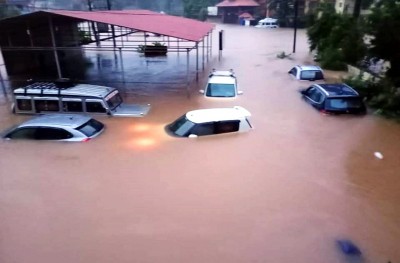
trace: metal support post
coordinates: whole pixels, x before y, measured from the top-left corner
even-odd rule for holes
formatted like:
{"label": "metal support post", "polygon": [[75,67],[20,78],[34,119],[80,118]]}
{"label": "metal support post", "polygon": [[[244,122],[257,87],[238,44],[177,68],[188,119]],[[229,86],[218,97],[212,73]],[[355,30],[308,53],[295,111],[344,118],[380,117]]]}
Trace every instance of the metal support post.
{"label": "metal support post", "polygon": [[49,16],[49,23],[51,36],[52,42],[52,46],[55,59],[56,65],[57,70],[58,78],[62,78],[61,68],[60,66],[58,54],[56,47],[56,44],[54,31],[53,22],[51,16]]}

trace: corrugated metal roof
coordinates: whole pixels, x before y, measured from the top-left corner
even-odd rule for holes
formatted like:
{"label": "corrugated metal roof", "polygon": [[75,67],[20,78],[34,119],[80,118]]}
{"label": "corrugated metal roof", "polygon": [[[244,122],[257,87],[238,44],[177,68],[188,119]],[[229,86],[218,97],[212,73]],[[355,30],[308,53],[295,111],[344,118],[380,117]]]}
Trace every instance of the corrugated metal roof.
{"label": "corrugated metal roof", "polygon": [[162,35],[174,37],[185,40],[198,42],[206,36],[214,28],[213,24],[186,18],[168,15],[145,10],[97,11],[94,12],[84,11],[50,10],[52,11],[40,11],[79,19],[105,23],[137,30],[154,33]]}
{"label": "corrugated metal roof", "polygon": [[201,41],[214,28],[214,24],[199,21],[182,17],[168,15],[146,10],[127,10],[93,11],[94,12],[86,11],[51,10],[50,10],[40,11],[13,17],[6,18],[0,21],[0,27],[9,28],[14,22],[22,22],[32,17],[36,19],[41,16],[46,17],[47,14],[57,15],[85,21],[91,21],[109,24],[146,32],[154,33],[162,35],[174,37],[179,39],[197,42]]}
{"label": "corrugated metal roof", "polygon": [[224,0],[224,1],[216,5],[218,7],[239,7],[243,6],[250,7],[254,7],[259,6],[259,4],[253,0]]}

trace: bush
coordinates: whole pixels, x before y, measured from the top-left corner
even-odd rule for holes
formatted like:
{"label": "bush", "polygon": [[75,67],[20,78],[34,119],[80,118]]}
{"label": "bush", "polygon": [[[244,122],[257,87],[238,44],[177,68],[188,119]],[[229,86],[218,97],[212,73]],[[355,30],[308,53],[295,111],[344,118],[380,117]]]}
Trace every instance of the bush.
{"label": "bush", "polygon": [[341,51],[333,47],[330,47],[318,52],[317,59],[320,63],[323,68],[333,70],[344,70],[348,69],[346,64],[343,60],[343,56]]}

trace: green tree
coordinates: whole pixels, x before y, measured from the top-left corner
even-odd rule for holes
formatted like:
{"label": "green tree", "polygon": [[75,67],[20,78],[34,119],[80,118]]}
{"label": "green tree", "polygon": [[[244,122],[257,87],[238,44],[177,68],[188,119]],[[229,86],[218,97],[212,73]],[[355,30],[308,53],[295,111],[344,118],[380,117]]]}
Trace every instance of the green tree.
{"label": "green tree", "polygon": [[371,37],[368,53],[371,58],[376,58],[385,60],[390,62],[390,68],[386,73],[387,77],[397,86],[400,86],[400,53],[399,49],[400,45],[400,0],[380,0],[373,6],[371,14],[366,17],[366,34]]}
{"label": "green tree", "polygon": [[207,7],[211,5],[209,0],[183,0],[184,14],[184,16],[189,18],[196,19],[204,21],[206,19],[207,15]]}

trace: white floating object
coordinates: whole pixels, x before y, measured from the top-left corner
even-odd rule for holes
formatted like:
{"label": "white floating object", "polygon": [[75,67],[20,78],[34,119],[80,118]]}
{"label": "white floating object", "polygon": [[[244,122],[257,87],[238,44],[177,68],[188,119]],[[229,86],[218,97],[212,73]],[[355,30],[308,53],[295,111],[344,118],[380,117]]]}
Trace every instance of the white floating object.
{"label": "white floating object", "polygon": [[382,153],[378,152],[374,152],[375,157],[379,159],[383,159],[383,157]]}

